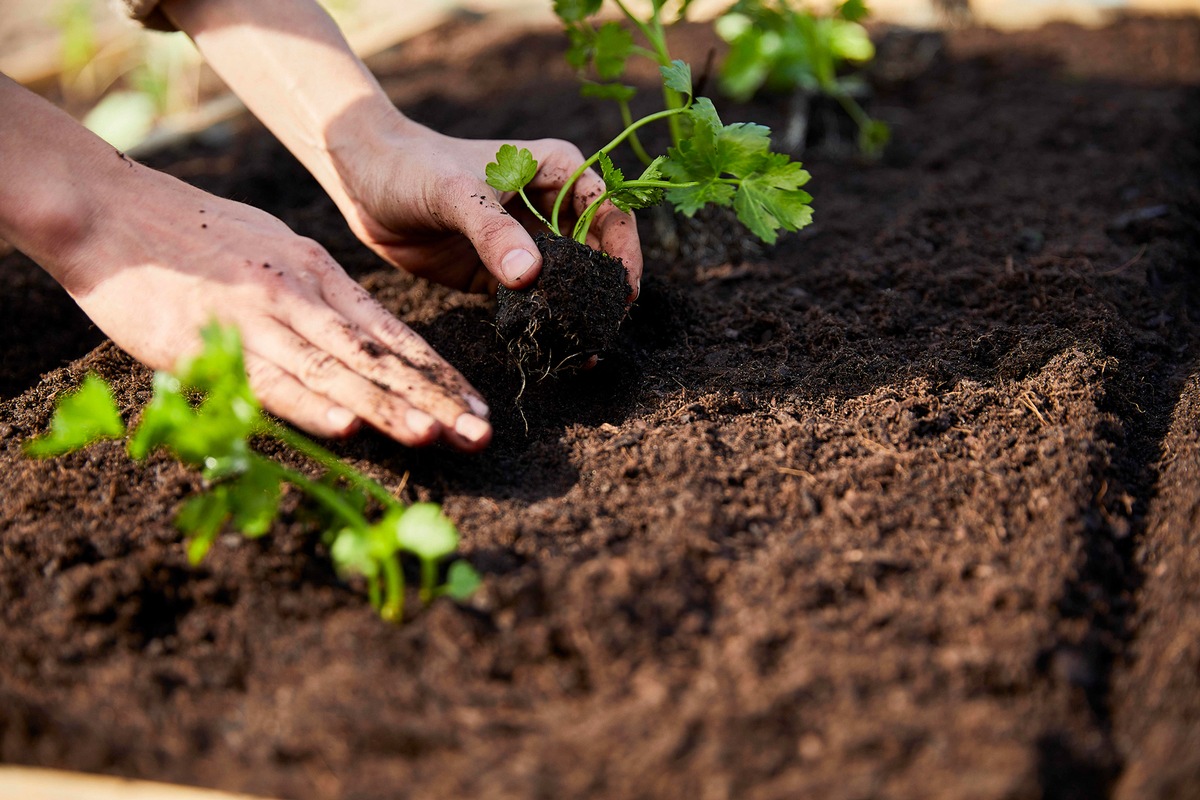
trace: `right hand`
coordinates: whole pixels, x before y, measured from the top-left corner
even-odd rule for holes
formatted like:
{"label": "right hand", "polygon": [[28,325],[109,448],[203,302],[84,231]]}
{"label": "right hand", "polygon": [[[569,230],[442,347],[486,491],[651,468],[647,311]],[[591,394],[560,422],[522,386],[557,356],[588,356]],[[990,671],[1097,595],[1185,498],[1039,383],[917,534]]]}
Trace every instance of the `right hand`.
{"label": "right hand", "polygon": [[51,270],[90,318],[123,349],[152,368],[171,369],[185,356],[200,350],[199,330],[214,319],[240,328],[250,383],[265,408],[316,435],[333,437],[349,435],[364,421],[405,445],[419,446],[441,439],[463,451],[480,451],[491,438],[487,407],[478,392],[413,331],[390,314],[360,286],[314,241],[298,236],[277,219],[254,208],[214,196],[130,161],[129,172],[91,217],[86,234],[58,268]]}

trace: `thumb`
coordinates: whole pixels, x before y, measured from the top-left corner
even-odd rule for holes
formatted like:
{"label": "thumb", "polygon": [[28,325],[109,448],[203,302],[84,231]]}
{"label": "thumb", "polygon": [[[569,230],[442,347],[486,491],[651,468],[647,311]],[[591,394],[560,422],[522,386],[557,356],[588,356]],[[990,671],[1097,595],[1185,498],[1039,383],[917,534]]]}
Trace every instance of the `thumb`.
{"label": "thumb", "polygon": [[521,223],[508,214],[499,203],[469,203],[459,221],[460,230],[470,240],[485,267],[506,287],[514,289],[524,288],[535,280],[540,270],[542,258],[532,238]]}

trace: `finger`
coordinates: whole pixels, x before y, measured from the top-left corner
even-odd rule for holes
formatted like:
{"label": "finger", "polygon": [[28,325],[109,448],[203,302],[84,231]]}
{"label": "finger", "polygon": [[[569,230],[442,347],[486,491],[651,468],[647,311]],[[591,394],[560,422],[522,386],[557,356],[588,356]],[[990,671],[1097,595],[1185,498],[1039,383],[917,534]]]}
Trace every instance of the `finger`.
{"label": "finger", "polygon": [[248,380],[265,409],[314,435],[327,438],[343,438],[355,432],[360,426],[360,420],[355,414],[324,396],[310,390],[289,374],[268,361],[254,354],[248,354],[246,360]]}
{"label": "finger", "polygon": [[272,362],[310,391],[328,398],[331,402],[348,410],[387,435],[408,446],[423,446],[436,440],[441,431],[438,422],[430,415],[390,392],[386,392],[366,378],[354,372],[336,358],[281,325],[276,325],[256,332],[253,338],[247,337],[246,351],[260,360]]}
{"label": "finger", "polygon": [[640,283],[643,273],[643,260],[636,222],[632,215],[622,212],[610,203],[606,202],[598,211],[589,232],[589,244],[622,261],[626,269],[631,290],[626,302],[633,302],[640,292]]}
{"label": "finger", "polygon": [[527,230],[497,202],[462,202],[463,198],[483,196],[494,199],[495,191],[476,178],[465,178],[458,181],[447,181],[442,203],[443,209],[448,210],[451,224],[469,239],[484,266],[504,285],[513,289],[523,288],[535,280],[541,265],[541,255]]}
{"label": "finger", "polygon": [[451,391],[457,392],[465,401],[473,414],[486,420],[490,412],[482,394],[470,384],[460,372],[442,358],[415,332],[385,309],[363,286],[348,278],[332,278],[322,284],[322,295],[333,309],[361,328],[363,332],[377,340],[392,352],[401,354],[418,368],[428,373],[438,375],[437,383]]}
{"label": "finger", "polygon": [[[625,266],[631,291],[627,299],[630,303],[638,296],[643,268],[642,258],[635,221],[631,215],[622,212],[606,200],[598,209],[591,223],[588,239],[589,245],[621,260]],[[556,192],[584,160],[578,149],[568,143],[554,140],[547,145],[549,151],[530,187],[535,190],[545,192]],[[603,179],[594,169],[588,168],[574,184],[571,193],[571,207],[577,219],[605,190]]]}
{"label": "finger", "polygon": [[438,422],[445,439],[457,448],[469,451],[481,449],[490,440],[491,426],[473,413],[464,393],[466,381],[415,334],[410,335],[402,348],[392,348],[370,335],[330,306],[300,308],[284,322],[310,343],[319,343],[322,350],[365,379],[378,391],[403,398],[410,405],[426,413]]}

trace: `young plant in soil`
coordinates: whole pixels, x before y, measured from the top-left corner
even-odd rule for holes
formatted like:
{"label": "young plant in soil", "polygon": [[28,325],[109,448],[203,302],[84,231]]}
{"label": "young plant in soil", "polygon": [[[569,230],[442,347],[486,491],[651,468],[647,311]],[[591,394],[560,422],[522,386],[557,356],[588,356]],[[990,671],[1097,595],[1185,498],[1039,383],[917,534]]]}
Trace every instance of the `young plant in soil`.
{"label": "young plant in soil", "polygon": [[[495,161],[486,166],[487,183],[501,192],[516,193],[553,235],[536,237],[544,258],[542,273],[531,291],[498,291],[497,328],[524,373],[553,371],[570,362],[582,363],[588,355],[603,351],[614,341],[629,291],[622,262],[586,246],[587,234],[599,208],[607,201],[626,212],[657,205],[665,200],[687,217],[708,206],[731,208],[743,225],[768,244],[776,242],[780,230],[795,231],[812,222],[811,196],[800,188],[809,181],[809,173],[786,155],[772,152],[769,128],[753,123],[723,124],[711,100],[693,95],[691,68],[680,59],[660,68],[665,88],[679,98],[679,104],[630,122],[624,130],[577,168],[556,196],[548,219],[532,204],[524,190],[539,168],[529,150],[502,144]],[[645,126],[660,120],[677,120],[690,132],[664,155],[651,159],[638,177],[627,179],[608,154]],[[606,190],[590,202],[568,232],[561,227],[561,209],[575,182],[591,167],[598,163]]]}
{"label": "young plant in soil", "polygon": [[[666,39],[666,29],[685,18],[692,0],[682,0],[669,12],[667,0],[653,0],[647,17],[640,16],[632,11],[623,0],[613,0],[625,19],[641,34],[644,42],[639,45],[630,31],[619,23],[611,20],[597,25],[593,20],[604,5],[604,0],[554,0],[554,11],[563,24],[570,43],[566,56],[569,63],[582,74],[590,67],[599,80],[595,81],[584,79],[583,96],[615,101],[618,105],[623,123],[628,128],[633,122],[630,102],[636,94],[636,88],[621,82],[629,59],[634,56],[647,59],[662,69],[671,67],[673,60]],[[686,94],[664,82],[662,90],[664,108],[670,110],[683,108]],[[630,146],[642,163],[648,165],[653,161],[635,132],[628,137]],[[678,148],[686,133],[680,119],[672,117],[669,122],[672,144]]]}
{"label": "young plant in soil", "polygon": [[[203,331],[204,350],[173,373],[156,372],[153,396],[135,428],[127,431],[106,381],[89,374],[78,389],[59,400],[48,433],[25,444],[26,454],[42,458],[73,452],[100,440],[128,437],[128,454],[139,462],[158,449],[167,450],[180,461],[200,469],[207,489],[186,501],[176,514],[175,525],[189,537],[187,551],[190,562],[200,563],[227,522],[249,539],[267,534],[278,515],[284,484],[298,488],[315,504],[324,523],[322,534],[338,572],[365,576],[371,603],[385,619],[397,621],[403,618],[405,589],[400,557],[404,552],[418,558],[421,572],[420,597],[425,604],[440,594],[463,600],[479,586],[480,577],[466,561],[451,563],[444,581],[440,577],[439,563],[456,551],[458,531],[435,503],[419,503],[406,507],[380,484],[349,466],[319,444],[264,416],[246,378],[239,333],[234,329],[211,325]],[[251,450],[250,438],[265,436],[289,446],[322,467],[324,475],[317,480]],[[372,504],[379,510],[368,517]]]}
{"label": "young plant in soil", "polygon": [[[844,0],[827,16],[818,15],[807,8],[795,8],[786,0],[740,0],[715,22],[717,33],[731,45],[720,71],[722,90],[734,99],[747,100],[762,89],[793,95],[790,129],[784,135],[785,146],[794,151],[800,150],[820,108],[819,98],[832,98],[857,129],[858,148],[866,156],[877,157],[891,138],[887,124],[871,118],[855,97],[864,94],[866,85],[855,77],[841,74],[847,64],[864,65],[874,57],[874,47],[861,21],[869,13],[863,0]],[[837,128],[836,119],[825,128]]]}

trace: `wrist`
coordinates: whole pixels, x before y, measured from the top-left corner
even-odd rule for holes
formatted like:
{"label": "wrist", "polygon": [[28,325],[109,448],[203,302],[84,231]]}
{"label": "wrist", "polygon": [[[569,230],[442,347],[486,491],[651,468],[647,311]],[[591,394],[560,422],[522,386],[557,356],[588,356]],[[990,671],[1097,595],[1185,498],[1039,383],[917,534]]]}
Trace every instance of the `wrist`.
{"label": "wrist", "polygon": [[325,142],[326,158],[332,182],[323,184],[356,234],[363,238],[368,219],[378,219],[385,210],[383,206],[394,201],[398,190],[394,184],[397,162],[410,158],[430,158],[429,142],[442,138],[440,134],[403,116],[390,102],[386,100],[386,108],[359,108],[341,118],[328,128]]}

